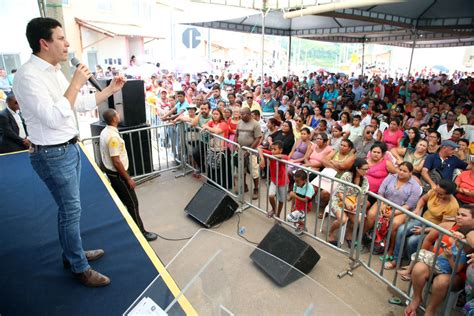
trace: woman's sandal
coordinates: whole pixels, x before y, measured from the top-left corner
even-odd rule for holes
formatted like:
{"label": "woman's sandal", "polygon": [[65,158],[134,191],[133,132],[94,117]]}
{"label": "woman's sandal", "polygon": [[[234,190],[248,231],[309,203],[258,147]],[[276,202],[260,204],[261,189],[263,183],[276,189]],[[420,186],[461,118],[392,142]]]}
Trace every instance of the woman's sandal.
{"label": "woman's sandal", "polygon": [[387,270],[392,270],[396,268],[396,262],[390,261],[386,261],[384,264],[384,269]]}
{"label": "woman's sandal", "polygon": [[328,243],[336,247],[338,247],[338,241],[336,240],[329,240]]}
{"label": "woman's sandal", "polygon": [[274,211],[271,211],[267,213],[267,217],[270,218],[274,217],[275,213]]}
{"label": "woman's sandal", "polygon": [[398,297],[393,297],[388,300],[388,302],[391,304],[401,306],[405,306],[404,302],[402,302],[402,300]]}
{"label": "woman's sandal", "polygon": [[386,255],[385,257],[383,256],[381,256],[379,257],[380,261],[385,262],[383,261],[388,262],[394,261],[394,260],[393,256]]}

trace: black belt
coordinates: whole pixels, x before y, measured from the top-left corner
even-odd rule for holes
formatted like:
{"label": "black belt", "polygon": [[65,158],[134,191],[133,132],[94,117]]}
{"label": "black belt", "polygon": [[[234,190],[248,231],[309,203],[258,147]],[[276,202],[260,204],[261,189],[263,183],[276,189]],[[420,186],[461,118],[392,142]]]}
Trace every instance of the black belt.
{"label": "black belt", "polygon": [[76,136],[64,143],[52,145],[36,145],[32,143],[31,146],[35,151],[36,151],[43,148],[45,149],[50,148],[58,147],[62,146],[66,146],[70,144],[76,144],[78,140],[78,137]]}

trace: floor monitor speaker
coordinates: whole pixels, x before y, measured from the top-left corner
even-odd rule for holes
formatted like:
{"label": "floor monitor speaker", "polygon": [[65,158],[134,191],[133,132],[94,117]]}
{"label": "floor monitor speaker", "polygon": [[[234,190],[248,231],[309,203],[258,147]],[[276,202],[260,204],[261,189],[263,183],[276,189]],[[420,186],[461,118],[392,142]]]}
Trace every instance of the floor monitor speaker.
{"label": "floor monitor speaker", "polygon": [[214,186],[204,183],[203,185],[191,200],[185,208],[185,212],[197,220],[205,226],[209,228],[232,217],[238,205],[233,199],[222,190]]}
{"label": "floor monitor speaker", "polygon": [[285,286],[301,277],[305,274],[309,273],[319,260],[321,256],[311,246],[280,225],[275,225],[264,238],[250,256],[253,261],[258,266],[274,281],[280,286]]}

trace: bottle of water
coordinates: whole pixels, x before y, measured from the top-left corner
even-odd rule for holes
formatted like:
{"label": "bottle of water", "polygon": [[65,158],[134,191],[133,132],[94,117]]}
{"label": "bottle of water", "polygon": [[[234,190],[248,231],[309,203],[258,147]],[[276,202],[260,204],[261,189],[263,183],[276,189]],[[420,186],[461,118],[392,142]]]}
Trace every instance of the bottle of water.
{"label": "bottle of water", "polygon": [[246,228],[243,226],[239,228],[239,235],[244,235],[246,231]]}

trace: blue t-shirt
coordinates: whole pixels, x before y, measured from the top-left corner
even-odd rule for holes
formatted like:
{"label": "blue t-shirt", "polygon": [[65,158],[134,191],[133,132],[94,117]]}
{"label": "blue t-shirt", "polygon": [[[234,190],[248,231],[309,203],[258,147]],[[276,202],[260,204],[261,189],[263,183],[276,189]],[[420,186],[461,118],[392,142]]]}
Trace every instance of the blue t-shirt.
{"label": "blue t-shirt", "polygon": [[[448,274],[452,273],[452,269],[450,264],[447,258],[442,254],[438,256],[436,264],[442,273]],[[459,262],[460,265],[464,265],[467,264],[467,258],[466,254],[462,248],[461,247],[461,252]],[[458,249],[455,243],[453,243],[451,250],[452,250],[453,258],[456,263],[456,258],[458,254]]]}
{"label": "blue t-shirt", "polygon": [[464,170],[467,168],[468,164],[457,157],[453,155],[449,157],[443,162],[440,157],[438,153],[434,153],[427,156],[424,163],[423,168],[427,168],[429,172],[434,169],[438,169],[444,179],[452,180],[453,176],[454,169],[460,169]]}
{"label": "blue t-shirt", "polygon": [[334,105],[336,105],[336,100],[339,95],[338,90],[335,89],[331,92],[328,91],[330,90],[326,90],[323,95],[323,98],[327,100],[333,100]]}
{"label": "blue t-shirt", "polygon": [[176,102],[176,114],[179,114],[182,110],[186,111],[189,105],[187,101],[186,100],[182,103]]}
{"label": "blue t-shirt", "polygon": [[261,100],[261,105],[263,113],[264,112],[271,112],[271,113],[275,112],[275,111],[274,107],[277,106],[277,101],[273,98],[269,99],[268,101],[264,99]]}

